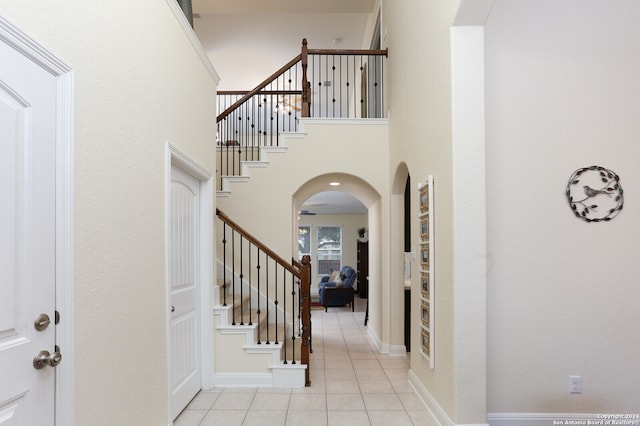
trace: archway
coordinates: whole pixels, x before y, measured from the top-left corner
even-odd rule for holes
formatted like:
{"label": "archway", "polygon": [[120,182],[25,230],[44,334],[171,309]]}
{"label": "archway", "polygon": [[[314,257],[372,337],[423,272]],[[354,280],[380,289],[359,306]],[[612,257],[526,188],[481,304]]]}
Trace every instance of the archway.
{"label": "archway", "polygon": [[[409,278],[405,277],[405,252],[414,252],[410,239],[410,215],[408,215],[407,196],[407,186],[409,178],[409,171],[406,163],[401,163],[397,167],[392,184],[390,205],[391,209],[390,230],[391,257],[390,274],[390,285],[391,309],[398,314],[390,315],[390,353],[394,355],[402,355],[406,353],[408,343],[405,338],[406,327],[410,327],[410,321],[405,314],[405,307],[411,306],[405,303],[405,280]],[[407,287],[410,292],[410,280]]]}
{"label": "archway", "polygon": [[[376,343],[380,346],[383,327],[382,296],[382,222],[381,195],[366,181],[356,176],[343,173],[331,173],[317,176],[304,183],[292,196],[293,222],[292,236],[298,234],[298,213],[306,200],[315,194],[327,191],[337,191],[349,194],[359,200],[367,209],[367,229],[369,241],[368,247],[369,253],[369,280],[368,290],[369,316],[368,327],[369,333]],[[298,252],[295,246],[292,252]],[[332,182],[340,185],[331,185]]]}

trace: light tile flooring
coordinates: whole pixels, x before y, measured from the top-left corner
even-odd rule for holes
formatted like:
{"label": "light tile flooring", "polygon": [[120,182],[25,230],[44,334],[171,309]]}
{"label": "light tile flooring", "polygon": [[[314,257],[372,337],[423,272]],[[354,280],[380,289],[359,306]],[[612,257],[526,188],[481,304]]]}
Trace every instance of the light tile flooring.
{"label": "light tile flooring", "polygon": [[174,422],[174,426],[251,425],[267,426],[272,425],[334,426],[383,425],[418,425],[435,426],[439,425],[408,382],[409,357],[393,357],[379,353],[370,342],[364,322],[365,299],[356,298],[356,312],[352,313],[348,308],[329,308],[329,312],[318,310],[312,311],[313,331],[313,352],[311,356],[310,387],[300,389],[242,388],[216,388],[210,391],[201,391]]}

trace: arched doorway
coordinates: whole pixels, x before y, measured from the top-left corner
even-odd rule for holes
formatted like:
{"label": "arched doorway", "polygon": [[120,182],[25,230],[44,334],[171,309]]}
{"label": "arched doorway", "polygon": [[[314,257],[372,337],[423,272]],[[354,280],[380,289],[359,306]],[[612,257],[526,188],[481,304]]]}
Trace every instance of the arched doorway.
{"label": "arched doorway", "polygon": [[[396,355],[403,355],[410,347],[410,269],[406,266],[406,262],[410,262],[413,250],[411,240],[410,223],[411,223],[409,211],[410,205],[410,186],[409,171],[406,163],[401,163],[397,167],[392,184],[391,199],[391,224],[390,235],[391,251],[390,284],[391,308],[396,314],[390,316],[390,328],[391,332],[390,353]],[[406,303],[406,296],[409,296],[408,303]]]}
{"label": "arched doorway", "polygon": [[[366,227],[368,239],[369,269],[367,298],[369,306],[368,310],[369,314],[368,326],[370,335],[380,347],[381,341],[380,336],[383,336],[383,313],[382,305],[383,293],[382,284],[382,250],[381,246],[382,236],[382,220],[381,195],[366,181],[358,177],[343,173],[330,173],[315,177],[302,185],[293,195],[293,235],[298,235],[299,218],[299,211],[309,209],[303,207],[304,203],[315,194],[331,191],[347,194],[357,199],[366,209]],[[355,240],[358,235],[348,236]],[[297,247],[292,252],[297,253]],[[298,241],[293,242],[297,246]]]}

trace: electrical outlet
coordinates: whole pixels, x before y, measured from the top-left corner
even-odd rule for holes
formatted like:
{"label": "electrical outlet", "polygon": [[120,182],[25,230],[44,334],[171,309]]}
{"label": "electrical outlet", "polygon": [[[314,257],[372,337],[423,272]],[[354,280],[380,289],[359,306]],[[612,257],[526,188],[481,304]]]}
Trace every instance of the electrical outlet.
{"label": "electrical outlet", "polygon": [[583,391],[582,390],[581,376],[570,376],[569,379],[569,392],[573,394],[579,394]]}

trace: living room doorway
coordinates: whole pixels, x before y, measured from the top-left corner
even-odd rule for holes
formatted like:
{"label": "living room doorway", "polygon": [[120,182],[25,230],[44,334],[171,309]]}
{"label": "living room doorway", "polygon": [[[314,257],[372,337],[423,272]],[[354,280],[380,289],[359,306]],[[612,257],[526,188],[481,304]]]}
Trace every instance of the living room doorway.
{"label": "living room doorway", "polygon": [[[345,285],[353,287],[357,297],[365,299],[367,295],[366,280],[369,272],[361,269],[367,265],[361,262],[362,250],[367,245],[368,210],[364,204],[351,194],[338,191],[321,191],[305,200],[298,211],[297,255],[300,260],[305,254],[311,257],[312,270],[311,291],[313,305],[318,306],[322,305],[319,283],[333,283],[337,286]],[[341,277],[339,272],[352,269],[358,273],[357,277]]]}

